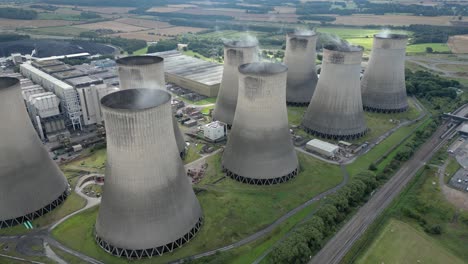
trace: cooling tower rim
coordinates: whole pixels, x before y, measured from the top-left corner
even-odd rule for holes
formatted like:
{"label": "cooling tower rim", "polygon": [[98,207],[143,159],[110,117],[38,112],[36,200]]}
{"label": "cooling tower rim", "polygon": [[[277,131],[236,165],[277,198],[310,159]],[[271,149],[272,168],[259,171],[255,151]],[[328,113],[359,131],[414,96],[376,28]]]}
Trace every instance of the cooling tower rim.
{"label": "cooling tower rim", "polygon": [[335,52],[352,53],[358,53],[363,52],[364,48],[362,46],[350,45],[335,45],[331,44],[333,45],[326,45],[323,49],[331,52]]}
{"label": "cooling tower rim", "polygon": [[0,90],[6,89],[14,87],[20,83],[20,80],[18,78],[10,77],[0,77]]}
{"label": "cooling tower rim", "polygon": [[162,57],[156,56],[142,55],[144,56],[129,56],[121,58],[115,61],[118,65],[123,66],[138,66],[156,64],[161,63],[165,60]]}
{"label": "cooling tower rim", "polygon": [[[138,88],[136,89],[130,89],[122,90],[109,94],[105,96],[101,99],[101,104],[104,108],[112,110],[131,112],[136,111],[142,111],[154,108],[157,108],[171,101],[171,95],[166,91],[158,89],[150,89]],[[141,98],[142,102],[136,102],[136,100],[140,100]]]}
{"label": "cooling tower rim", "polygon": [[310,31],[310,33],[303,33],[295,31],[292,31],[287,33],[287,37],[305,37],[303,38],[313,37],[317,36],[317,32],[313,31]]}
{"label": "cooling tower rim", "polygon": [[250,75],[268,76],[282,73],[287,72],[288,68],[285,64],[281,63],[259,62],[252,62],[254,63],[249,63],[243,64],[238,67],[238,69],[241,74]]}
{"label": "cooling tower rim", "polygon": [[228,40],[223,43],[225,48],[253,48],[258,46],[258,42],[253,43],[253,42],[244,41],[240,40]]}
{"label": "cooling tower rim", "polygon": [[377,33],[379,34],[374,34],[374,38],[381,39],[408,39],[408,35],[404,34],[393,33],[387,34],[381,33]]}

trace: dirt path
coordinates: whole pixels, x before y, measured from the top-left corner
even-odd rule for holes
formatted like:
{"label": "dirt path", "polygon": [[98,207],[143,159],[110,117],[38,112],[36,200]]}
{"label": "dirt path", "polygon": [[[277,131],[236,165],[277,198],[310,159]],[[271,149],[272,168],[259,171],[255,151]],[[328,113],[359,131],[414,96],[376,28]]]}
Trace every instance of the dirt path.
{"label": "dirt path", "polygon": [[447,160],[439,170],[439,185],[444,196],[447,200],[448,201],[455,206],[460,209],[468,211],[468,193],[463,192],[449,187],[445,184],[444,179],[445,171],[448,164]]}

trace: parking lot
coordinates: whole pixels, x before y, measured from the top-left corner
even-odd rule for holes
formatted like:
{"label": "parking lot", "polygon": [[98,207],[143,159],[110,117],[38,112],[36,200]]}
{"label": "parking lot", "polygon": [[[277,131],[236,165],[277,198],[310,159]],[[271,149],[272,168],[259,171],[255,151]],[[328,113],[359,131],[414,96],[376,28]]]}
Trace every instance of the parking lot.
{"label": "parking lot", "polygon": [[458,189],[458,190],[462,190],[466,192],[468,192],[468,170],[462,169],[460,169],[451,179],[449,183],[451,187]]}

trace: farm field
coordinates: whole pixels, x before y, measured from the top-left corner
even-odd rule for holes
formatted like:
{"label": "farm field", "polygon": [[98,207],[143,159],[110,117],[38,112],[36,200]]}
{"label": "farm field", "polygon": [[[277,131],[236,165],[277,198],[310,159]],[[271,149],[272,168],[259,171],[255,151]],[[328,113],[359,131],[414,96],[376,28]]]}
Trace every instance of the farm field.
{"label": "farm field", "polygon": [[444,248],[429,236],[423,232],[414,228],[410,225],[394,219],[391,219],[380,234],[364,254],[356,263],[360,264],[369,263],[441,263],[462,264],[466,262],[455,256],[450,252]]}
{"label": "farm field", "polygon": [[443,16],[433,17],[421,16],[399,15],[353,15],[349,16],[337,16],[333,24],[340,24],[360,26],[371,25],[381,25],[383,26],[388,25],[401,26],[413,24],[442,25],[450,25],[451,16]]}
{"label": "farm field", "polygon": [[437,68],[441,68],[439,69],[455,72],[468,72],[468,64],[463,65],[461,64],[437,64]]}
{"label": "farm field", "polygon": [[40,35],[44,35],[63,36],[79,36],[81,32],[87,31],[86,29],[70,26],[55,26],[53,27],[29,28],[23,29],[21,31],[28,33]]}
{"label": "farm field", "polygon": [[116,32],[131,32],[136,31],[147,30],[147,28],[121,23],[114,21],[104,21],[106,22],[101,22],[88,24],[84,24],[73,26],[75,27],[88,30],[106,29],[115,31]]}
{"label": "farm field", "polygon": [[159,21],[146,19],[128,18],[121,18],[114,21],[121,23],[135,26],[140,27],[155,29],[174,27],[174,26],[166,22]]}
{"label": "farm field", "polygon": [[434,52],[450,52],[450,50],[447,44],[437,43],[421,43],[423,44],[418,44],[408,45],[406,51],[406,52],[411,53],[425,53],[426,51],[426,47],[430,47],[432,48]]}
{"label": "farm field", "polygon": [[297,15],[289,13],[277,14],[276,13],[270,14],[249,14],[245,12],[239,12],[239,8],[233,11],[223,11],[216,9],[191,8],[181,10],[177,12],[182,13],[197,15],[216,15],[233,16],[236,20],[253,21],[267,21],[284,22],[293,23],[297,22]]}
{"label": "farm field", "polygon": [[181,34],[190,33],[194,33],[207,30],[202,28],[184,27],[180,27],[176,26],[176,27],[165,28],[148,30],[137,31],[111,34],[110,36],[118,36],[123,38],[136,39],[140,39],[151,42],[156,41],[163,39],[167,39]]}
{"label": "farm field", "polygon": [[[295,179],[285,184],[267,187],[246,185],[224,177],[221,168],[220,153],[207,159],[208,166],[206,176],[195,186],[206,190],[198,194],[198,198],[204,210],[205,222],[199,234],[188,244],[170,254],[148,260],[144,260],[139,263],[147,263],[164,262],[232,243],[268,225],[280,216],[319,193],[336,185],[342,180],[342,175],[339,167],[322,162],[302,153],[298,153],[301,167],[301,172]],[[96,207],[73,217],[53,231],[54,237],[68,246],[107,263],[127,263],[126,260],[113,257],[101,250],[94,241],[93,230],[98,208]],[[214,183],[221,178],[224,180]]]}
{"label": "farm field", "polygon": [[27,28],[52,27],[53,26],[64,26],[73,24],[73,22],[71,21],[59,20],[24,20],[10,19],[0,18],[0,29],[6,29]]}
{"label": "farm field", "polygon": [[453,36],[449,38],[448,43],[448,45],[453,53],[468,53],[468,35],[456,35],[458,36]]}

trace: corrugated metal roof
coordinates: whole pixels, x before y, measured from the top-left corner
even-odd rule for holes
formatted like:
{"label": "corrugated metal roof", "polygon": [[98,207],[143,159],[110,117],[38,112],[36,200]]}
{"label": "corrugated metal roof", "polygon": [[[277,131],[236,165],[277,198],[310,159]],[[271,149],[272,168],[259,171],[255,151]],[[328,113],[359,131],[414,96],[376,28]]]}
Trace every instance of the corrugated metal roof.
{"label": "corrugated metal roof", "polygon": [[313,147],[321,149],[331,153],[339,149],[339,147],[333,144],[323,141],[317,139],[313,139],[306,144],[309,146],[313,146]]}
{"label": "corrugated metal roof", "polygon": [[192,57],[184,55],[177,51],[165,51],[167,52],[162,52],[150,54],[149,55],[159,56],[164,58],[164,62],[165,70],[167,73],[175,75],[201,83],[207,85],[215,85],[221,83],[223,69],[222,65],[206,61]]}

